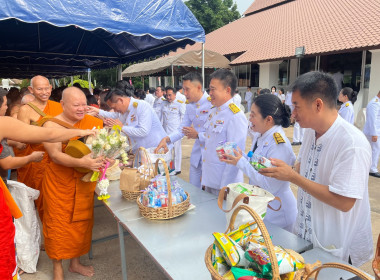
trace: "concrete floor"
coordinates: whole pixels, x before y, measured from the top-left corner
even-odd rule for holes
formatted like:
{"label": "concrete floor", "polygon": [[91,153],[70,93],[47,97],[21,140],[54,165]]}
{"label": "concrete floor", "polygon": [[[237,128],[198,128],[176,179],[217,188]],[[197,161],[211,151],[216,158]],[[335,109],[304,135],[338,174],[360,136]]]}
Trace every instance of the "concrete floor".
{"label": "concrete floor", "polygon": [[[94,266],[95,274],[91,279],[96,280],[108,280],[121,279],[121,272],[119,242],[118,238],[93,245],[93,259],[89,260],[88,255],[80,257],[83,264]],[[145,279],[152,279],[157,280],[168,279],[157,265],[150,257],[131,236],[125,236],[126,253],[128,272],[128,279],[136,280]],[[93,240],[118,233],[117,225],[113,217],[105,207],[100,206],[95,208],[95,224],[93,230]],[[372,227],[374,247],[380,232],[380,178],[369,177],[369,192],[371,208]],[[26,274],[22,275],[22,280],[48,280],[52,279],[52,264],[45,252],[41,252],[37,268],[38,272],[34,274]],[[189,177],[189,162],[192,146],[194,141],[189,139],[184,139],[182,142],[182,153],[183,157],[181,178],[188,181]],[[79,280],[88,278],[71,273],[67,270],[69,262],[64,260],[65,279],[70,280]],[[373,273],[370,261],[360,268],[373,276]],[[292,140],[293,127],[285,129],[287,137]],[[251,145],[251,139],[248,137],[246,148],[249,149]],[[295,146],[294,151],[297,155],[300,146]],[[297,186],[291,186],[292,190],[296,194]],[[97,200],[95,205],[101,205]],[[244,181],[248,181],[246,177]]]}

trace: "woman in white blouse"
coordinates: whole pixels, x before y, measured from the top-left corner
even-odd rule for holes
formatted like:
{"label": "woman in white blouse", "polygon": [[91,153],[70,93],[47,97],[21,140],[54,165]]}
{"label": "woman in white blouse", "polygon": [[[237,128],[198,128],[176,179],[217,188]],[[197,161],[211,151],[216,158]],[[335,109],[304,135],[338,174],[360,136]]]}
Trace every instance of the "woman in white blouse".
{"label": "woman in white blouse", "polygon": [[339,101],[343,103],[340,108],[338,112],[341,117],[347,121],[352,124],[354,124],[354,110],[353,105],[357,99],[357,95],[358,93],[351,88],[349,87],[344,87],[340,92],[338,98]]}

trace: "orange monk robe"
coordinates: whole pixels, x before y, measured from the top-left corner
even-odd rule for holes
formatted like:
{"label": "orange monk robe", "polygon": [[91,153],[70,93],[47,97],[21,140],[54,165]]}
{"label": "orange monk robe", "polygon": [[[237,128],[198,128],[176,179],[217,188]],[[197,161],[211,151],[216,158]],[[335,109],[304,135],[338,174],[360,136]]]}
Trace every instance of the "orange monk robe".
{"label": "orange monk robe", "polygon": [[[49,257],[57,260],[74,258],[86,254],[90,249],[92,237],[93,217],[94,193],[96,182],[84,182],[80,180],[85,174],[79,172],[72,168],[56,164],[49,159],[42,184],[44,212],[43,225],[43,231],[45,243],[45,249]],[[85,114],[85,118],[73,126],[82,129],[91,129],[94,127],[103,127],[102,120]],[[63,152],[66,145],[62,145]]]}
{"label": "orange monk robe", "polygon": [[[43,198],[41,187],[42,182],[48,157],[47,153],[45,151],[43,144],[28,144],[25,150],[18,153],[21,156],[25,156],[30,154],[34,151],[44,151],[45,153],[42,162],[33,162],[26,165],[22,167],[17,170],[18,174],[18,181],[23,183],[29,187],[40,191],[40,194],[38,198],[35,202],[41,221],[43,220],[43,208],[42,204]],[[62,113],[62,107],[60,103],[54,101],[48,100],[47,104],[43,112],[48,116],[56,116]],[[41,115],[38,121],[42,119]]]}

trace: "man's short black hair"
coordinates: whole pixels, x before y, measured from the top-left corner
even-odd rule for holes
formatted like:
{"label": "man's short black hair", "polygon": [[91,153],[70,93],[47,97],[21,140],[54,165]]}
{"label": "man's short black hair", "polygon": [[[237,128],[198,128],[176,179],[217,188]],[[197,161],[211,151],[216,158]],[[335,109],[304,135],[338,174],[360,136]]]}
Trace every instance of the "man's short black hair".
{"label": "man's short black hair", "polygon": [[150,87],[149,90],[149,92],[150,94],[154,94],[156,89],[154,87]]}
{"label": "man's short black hair", "polygon": [[267,94],[271,94],[271,91],[267,88],[263,88],[265,89],[261,89],[259,93],[261,95]]}
{"label": "man's short black hair", "polygon": [[112,89],[111,89],[106,95],[104,99],[105,102],[110,101],[112,102],[110,103],[115,103],[115,99],[114,101],[115,96],[124,97],[131,97],[126,92],[120,89],[116,88]]}
{"label": "man's short black hair", "polygon": [[336,108],[337,104],[338,94],[337,86],[334,80],[331,75],[321,72],[313,71],[304,74],[298,77],[291,86],[292,92],[299,91],[302,98],[308,100],[314,100],[315,98],[319,98],[330,108]]}
{"label": "man's short black hair", "polygon": [[172,90],[174,94],[175,92],[176,94],[176,92],[173,87],[169,86],[168,85],[165,89],[165,91]]}
{"label": "man's short black hair", "polygon": [[190,82],[198,81],[202,86],[203,82],[203,79],[201,75],[199,73],[195,72],[190,72],[188,73],[184,76],[183,76],[182,80],[185,81],[192,81]]}
{"label": "man's short black hair", "polygon": [[176,86],[176,88],[175,88],[177,92],[181,90],[182,88],[182,86]]}
{"label": "man's short black hair", "polygon": [[231,89],[231,96],[233,95],[237,86],[237,79],[234,73],[231,71],[227,69],[218,69],[210,75],[210,80],[215,79],[216,79],[220,80],[223,84],[225,88],[230,87]]}

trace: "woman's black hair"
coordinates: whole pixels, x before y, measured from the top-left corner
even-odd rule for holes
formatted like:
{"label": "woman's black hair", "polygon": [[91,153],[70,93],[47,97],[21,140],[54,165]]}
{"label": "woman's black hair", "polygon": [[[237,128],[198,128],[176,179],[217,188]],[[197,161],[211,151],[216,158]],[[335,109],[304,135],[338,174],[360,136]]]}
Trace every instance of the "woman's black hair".
{"label": "woman's black hair", "polygon": [[93,104],[98,105],[97,99],[95,98],[96,97],[90,94],[88,94],[87,96],[86,94],[87,104],[87,105],[91,105]]}
{"label": "woman's black hair", "polygon": [[277,90],[276,86],[272,86],[271,89],[272,90],[274,88],[276,92]]}
{"label": "woman's black hair", "polygon": [[290,127],[290,121],[291,111],[288,105],[283,104],[280,99],[276,96],[271,94],[261,94],[255,98],[254,97],[253,103],[258,107],[263,118],[270,116],[273,118],[275,125],[280,125],[285,128]]}
{"label": "woman's black hair", "polygon": [[342,95],[347,96],[350,102],[351,101],[353,105],[356,102],[357,98],[358,92],[354,91],[353,89],[349,87],[346,87],[341,90]]}
{"label": "woman's black hair", "polygon": [[278,90],[282,92],[282,94],[285,94],[284,88],[281,88]]}
{"label": "woman's black hair", "polygon": [[124,80],[121,80],[116,83],[116,87],[115,88],[120,90],[124,92],[125,93],[124,96],[131,97],[133,95],[134,91],[134,87],[128,81]]}

